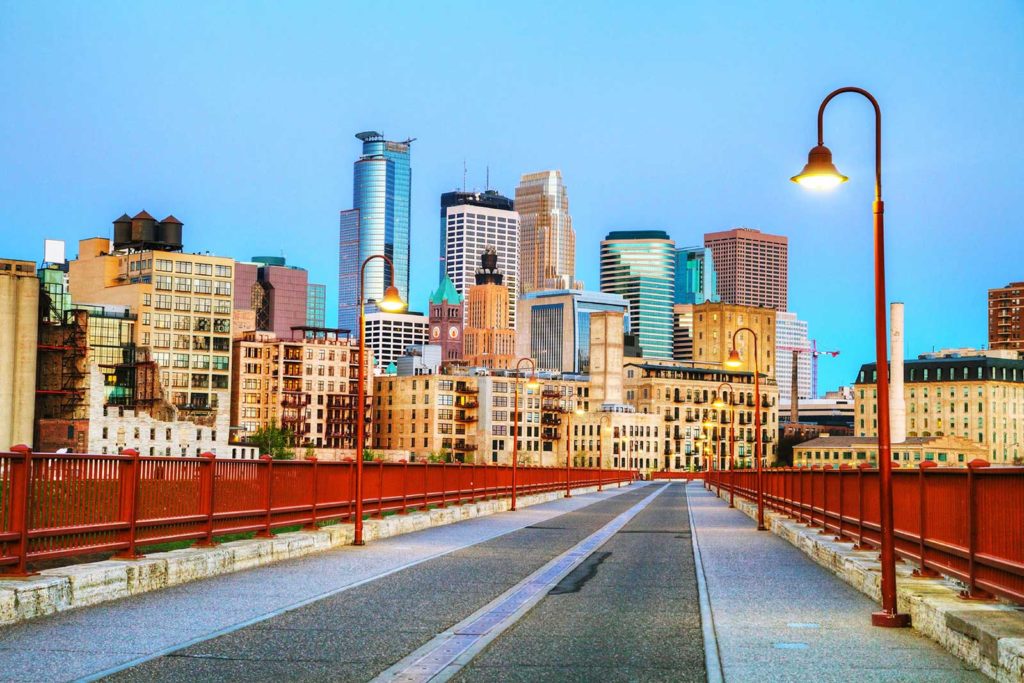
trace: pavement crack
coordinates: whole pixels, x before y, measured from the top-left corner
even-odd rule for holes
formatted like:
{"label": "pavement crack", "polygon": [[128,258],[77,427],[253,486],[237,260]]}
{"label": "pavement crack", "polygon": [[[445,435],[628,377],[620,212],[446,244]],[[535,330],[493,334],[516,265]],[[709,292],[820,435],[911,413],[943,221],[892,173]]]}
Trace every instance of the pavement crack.
{"label": "pavement crack", "polygon": [[579,592],[583,585],[596,575],[598,568],[612,553],[607,551],[593,553],[589,556],[578,566],[563,578],[549,591],[548,595],[558,595]]}

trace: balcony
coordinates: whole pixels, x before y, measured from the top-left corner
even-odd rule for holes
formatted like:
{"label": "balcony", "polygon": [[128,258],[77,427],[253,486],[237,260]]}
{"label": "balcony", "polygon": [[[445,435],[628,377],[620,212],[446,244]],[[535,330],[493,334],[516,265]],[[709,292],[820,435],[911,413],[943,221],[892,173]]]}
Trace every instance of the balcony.
{"label": "balcony", "polygon": [[560,391],[556,389],[544,389],[541,393],[542,397],[547,398],[560,398],[562,395]]}
{"label": "balcony", "polygon": [[472,452],[477,450],[476,444],[467,443],[463,442],[456,442],[453,447],[453,451],[464,452]]}
{"label": "balcony", "polygon": [[454,419],[456,423],[465,424],[469,424],[474,423],[478,421],[478,417],[471,415],[466,415],[457,415]]}
{"label": "balcony", "polygon": [[558,432],[554,430],[543,429],[541,436],[541,439],[547,441],[556,441],[560,438]]}
{"label": "balcony", "polygon": [[560,418],[550,414],[542,415],[541,423],[545,425],[556,426],[560,426],[562,422]]}
{"label": "balcony", "polygon": [[676,417],[674,415],[670,414],[665,414],[664,418],[666,422],[672,422],[676,421]]}
{"label": "balcony", "polygon": [[472,387],[465,384],[459,383],[455,388],[455,393],[462,395],[474,395],[478,394],[478,389]]}
{"label": "balcony", "polygon": [[457,408],[468,409],[476,409],[479,405],[476,400],[470,400],[462,402],[458,400],[455,405]]}

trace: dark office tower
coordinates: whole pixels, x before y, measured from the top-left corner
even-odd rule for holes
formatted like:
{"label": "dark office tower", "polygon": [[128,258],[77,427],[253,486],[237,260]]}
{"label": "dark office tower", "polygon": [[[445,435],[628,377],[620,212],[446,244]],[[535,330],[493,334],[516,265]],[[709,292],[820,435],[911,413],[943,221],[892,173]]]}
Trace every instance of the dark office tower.
{"label": "dark office tower", "polygon": [[[410,139],[400,142],[387,141],[379,132],[369,131],[355,135],[363,144],[362,155],[354,164],[353,209],[342,212],[339,229],[339,327],[355,331],[358,321],[360,267],[370,256],[382,254],[392,259],[394,266],[394,282],[403,300],[409,301],[409,272],[410,198],[411,188]],[[383,259],[375,259],[366,266],[364,289],[364,301],[380,300],[392,277],[391,269]]]}

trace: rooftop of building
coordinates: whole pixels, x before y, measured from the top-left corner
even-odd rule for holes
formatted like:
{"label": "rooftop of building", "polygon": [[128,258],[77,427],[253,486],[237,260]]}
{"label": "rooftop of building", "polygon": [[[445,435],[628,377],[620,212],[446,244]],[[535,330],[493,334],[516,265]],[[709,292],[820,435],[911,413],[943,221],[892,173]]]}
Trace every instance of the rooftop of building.
{"label": "rooftop of building", "polygon": [[537,299],[566,296],[570,296],[596,302],[620,304],[624,306],[628,306],[628,300],[624,297],[618,294],[603,292],[578,289],[558,289],[556,290],[547,290],[535,291],[524,294],[520,299]]}
{"label": "rooftop of building", "polygon": [[444,302],[453,305],[460,305],[463,301],[463,297],[458,292],[449,276],[445,276],[434,292],[430,296],[428,301],[432,304],[440,304]]}
{"label": "rooftop of building", "polygon": [[623,230],[619,231],[612,231],[607,234],[605,241],[638,240],[672,240],[667,232],[659,230]]}
{"label": "rooftop of building", "polygon": [[[911,359],[904,361],[904,382],[982,381],[987,380],[1024,382],[1024,359],[1011,359],[982,356],[964,356],[955,355],[947,357]],[[862,364],[854,384],[875,384],[876,362]]]}
{"label": "rooftop of building", "polygon": [[[794,449],[812,449],[817,448],[824,449],[868,447],[878,447],[878,437],[864,437],[841,435],[832,436],[822,435],[813,439],[794,445]],[[891,444],[895,448],[933,444],[938,442],[957,443],[974,446],[972,441],[953,435],[934,435],[919,437],[906,437],[903,442]]]}

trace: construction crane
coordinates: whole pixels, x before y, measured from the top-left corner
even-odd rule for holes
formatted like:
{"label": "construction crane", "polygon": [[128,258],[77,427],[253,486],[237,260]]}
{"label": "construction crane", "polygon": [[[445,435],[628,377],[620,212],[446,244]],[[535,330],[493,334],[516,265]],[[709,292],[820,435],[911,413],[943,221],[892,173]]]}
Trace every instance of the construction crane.
{"label": "construction crane", "polygon": [[778,350],[792,352],[791,388],[790,411],[790,421],[795,424],[798,420],[799,391],[798,386],[798,362],[800,353],[810,354],[812,362],[812,375],[811,379],[812,385],[811,397],[818,397],[818,358],[822,355],[828,355],[834,358],[840,354],[840,350],[819,350],[817,344],[817,340],[811,340],[808,348],[784,346],[779,346]]}

